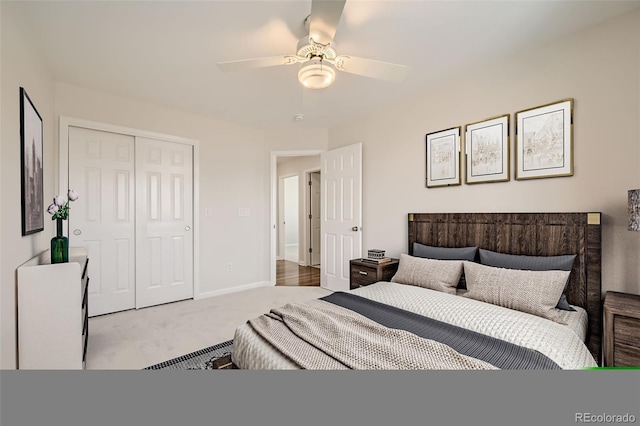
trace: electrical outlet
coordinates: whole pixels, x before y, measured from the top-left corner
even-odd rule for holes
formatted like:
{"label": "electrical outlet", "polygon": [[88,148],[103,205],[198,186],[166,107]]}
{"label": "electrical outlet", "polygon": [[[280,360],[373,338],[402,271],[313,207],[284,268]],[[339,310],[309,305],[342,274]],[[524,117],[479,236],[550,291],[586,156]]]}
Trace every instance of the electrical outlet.
{"label": "electrical outlet", "polygon": [[227,266],[227,271],[232,271],[233,265],[232,267],[232,263],[228,263]]}

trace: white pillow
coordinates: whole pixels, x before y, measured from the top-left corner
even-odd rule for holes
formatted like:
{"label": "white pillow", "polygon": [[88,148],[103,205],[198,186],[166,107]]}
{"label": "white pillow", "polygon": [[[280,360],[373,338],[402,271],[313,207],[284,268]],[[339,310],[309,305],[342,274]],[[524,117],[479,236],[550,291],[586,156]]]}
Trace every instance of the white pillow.
{"label": "white pillow", "polygon": [[444,292],[451,294],[455,294],[457,285],[463,270],[463,262],[458,260],[440,260],[415,257],[405,254],[401,254],[398,270],[391,280],[393,282],[417,286]]}
{"label": "white pillow", "polygon": [[557,270],[543,271],[518,270],[493,267],[465,261],[464,268],[468,291],[462,296],[539,316],[560,323],[564,323],[560,318],[560,312],[556,307],[559,298],[563,291],[570,272]]}

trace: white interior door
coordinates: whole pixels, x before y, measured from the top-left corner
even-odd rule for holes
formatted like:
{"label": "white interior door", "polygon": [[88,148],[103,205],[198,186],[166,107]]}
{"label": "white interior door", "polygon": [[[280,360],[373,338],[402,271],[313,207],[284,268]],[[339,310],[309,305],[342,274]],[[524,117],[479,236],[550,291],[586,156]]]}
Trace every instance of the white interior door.
{"label": "white interior door", "polygon": [[321,172],[314,172],[310,174],[310,194],[311,192],[310,201],[310,228],[311,266],[318,266],[321,262],[321,180]]}
{"label": "white interior door", "polygon": [[70,246],[86,246],[88,252],[89,300],[89,317],[133,308],[135,304],[135,256],[134,175],[135,164],[133,136],[76,127],[69,127],[69,187],[79,193],[78,201],[72,202],[68,221]]}
{"label": "white interior door", "polygon": [[321,286],[334,291],[344,291],[350,289],[349,280],[350,275],[349,264],[350,259],[361,257],[362,247],[362,235],[361,231],[362,213],[362,144],[359,143],[321,153],[321,179],[322,187],[321,194],[323,215],[321,224],[322,244]]}
{"label": "white interior door", "polygon": [[183,144],[136,137],[135,149],[136,159],[136,307],[140,308],[194,297],[193,296],[193,146]]}

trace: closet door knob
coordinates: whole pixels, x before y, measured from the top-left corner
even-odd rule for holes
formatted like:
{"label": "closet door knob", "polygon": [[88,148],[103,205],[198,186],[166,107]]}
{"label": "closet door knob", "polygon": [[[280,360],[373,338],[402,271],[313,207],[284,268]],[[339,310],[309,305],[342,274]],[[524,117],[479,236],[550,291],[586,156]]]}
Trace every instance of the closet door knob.
{"label": "closet door knob", "polygon": [[190,229],[190,226],[186,226],[185,229],[186,231],[190,231],[191,227]]}
{"label": "closet door knob", "polygon": [[73,234],[77,236],[81,235],[82,231],[79,229],[74,229]]}

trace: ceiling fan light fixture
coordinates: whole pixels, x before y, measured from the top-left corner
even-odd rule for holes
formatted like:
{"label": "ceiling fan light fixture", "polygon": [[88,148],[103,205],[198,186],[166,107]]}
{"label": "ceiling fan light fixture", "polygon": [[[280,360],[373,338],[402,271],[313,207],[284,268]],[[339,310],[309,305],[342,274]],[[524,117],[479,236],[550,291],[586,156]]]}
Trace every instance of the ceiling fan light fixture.
{"label": "ceiling fan light fixture", "polygon": [[235,61],[219,62],[218,66],[221,71],[238,71],[246,69],[261,68],[299,64],[298,79],[304,87],[315,90],[325,88],[331,85],[335,79],[336,71],[382,80],[398,82],[403,81],[410,67],[348,55],[337,55],[334,37],[347,0],[311,0],[311,13],[305,20],[305,26],[307,34],[298,40],[296,54],[281,55],[269,57],[264,57]]}
{"label": "ceiling fan light fixture", "polygon": [[335,79],[335,69],[328,63],[320,61],[311,61],[301,67],[298,73],[298,79],[302,85],[310,89],[320,89],[328,87]]}

